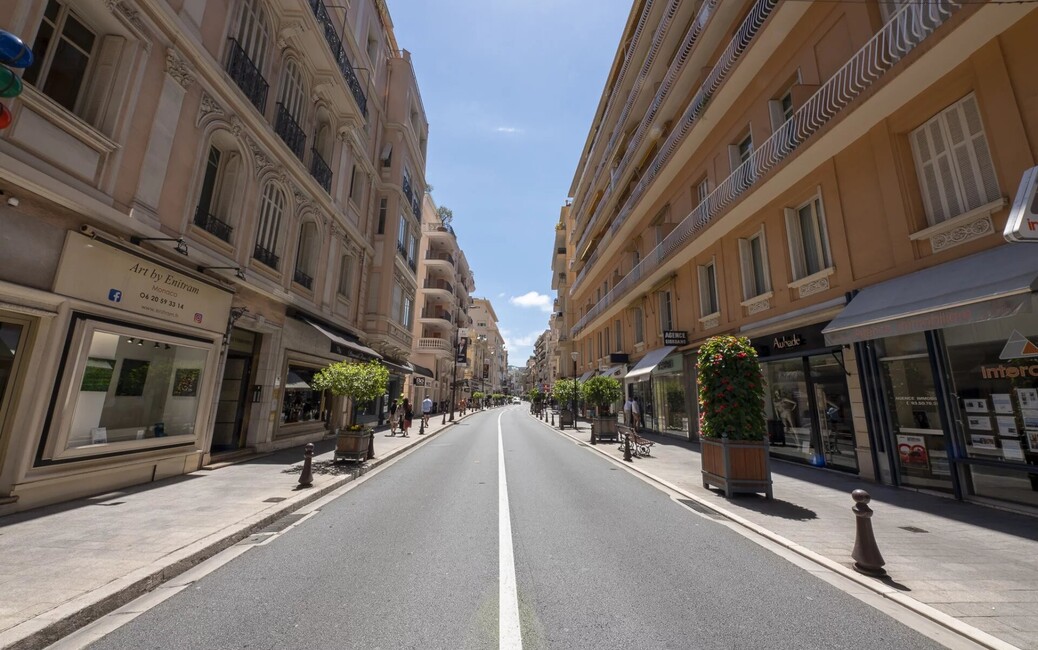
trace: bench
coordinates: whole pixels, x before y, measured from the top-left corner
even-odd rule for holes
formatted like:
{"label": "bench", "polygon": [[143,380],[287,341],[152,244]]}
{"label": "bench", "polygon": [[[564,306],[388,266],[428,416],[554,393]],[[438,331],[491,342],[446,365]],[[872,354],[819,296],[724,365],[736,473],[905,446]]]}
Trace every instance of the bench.
{"label": "bench", "polygon": [[633,455],[640,457],[651,457],[651,448],[655,442],[640,436],[634,428],[628,425],[618,424],[618,430],[620,437],[620,450],[624,450],[625,442],[629,441],[631,451]]}

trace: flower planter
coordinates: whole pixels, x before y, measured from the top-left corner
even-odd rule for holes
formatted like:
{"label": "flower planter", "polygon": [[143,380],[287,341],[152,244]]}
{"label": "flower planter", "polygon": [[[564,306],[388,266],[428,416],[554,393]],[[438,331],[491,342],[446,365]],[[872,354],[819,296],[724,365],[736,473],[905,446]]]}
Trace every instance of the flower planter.
{"label": "flower planter", "polygon": [[560,412],[560,426],[567,426],[572,427],[574,422],[573,413],[570,409],[562,409]]}
{"label": "flower planter", "polygon": [[617,419],[615,417],[596,417],[592,419],[592,437],[598,441],[605,440],[618,441],[618,436]]}
{"label": "flower planter", "polygon": [[773,498],[768,441],[732,441],[727,438],[701,438],[702,477],[704,489],[713,486],[723,489],[727,498],[737,493],[764,493],[768,500]]}
{"label": "flower planter", "polygon": [[344,460],[363,461],[369,458],[369,450],[372,434],[369,430],[351,431],[340,429],[336,436],[336,447],[334,457],[334,461]]}

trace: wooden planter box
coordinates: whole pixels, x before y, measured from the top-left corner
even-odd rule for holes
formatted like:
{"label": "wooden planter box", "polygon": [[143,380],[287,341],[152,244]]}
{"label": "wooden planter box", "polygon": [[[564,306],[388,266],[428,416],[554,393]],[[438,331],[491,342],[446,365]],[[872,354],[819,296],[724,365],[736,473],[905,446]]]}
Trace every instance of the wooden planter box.
{"label": "wooden planter box", "polygon": [[336,436],[336,447],[334,457],[335,461],[344,460],[365,461],[368,457],[369,447],[372,434],[370,430],[356,431],[352,431],[340,430]]}
{"label": "wooden planter box", "polygon": [[734,493],[764,493],[768,500],[773,498],[768,441],[731,441],[726,438],[718,439],[701,437],[703,487],[708,488],[712,486],[722,488],[729,499]]}
{"label": "wooden planter box", "polygon": [[567,409],[562,409],[559,416],[560,426],[567,426],[572,427],[574,422],[573,412]]}
{"label": "wooden planter box", "polygon": [[605,440],[609,440],[618,441],[618,423],[616,417],[611,417],[596,417],[592,419],[592,437],[598,441]]}

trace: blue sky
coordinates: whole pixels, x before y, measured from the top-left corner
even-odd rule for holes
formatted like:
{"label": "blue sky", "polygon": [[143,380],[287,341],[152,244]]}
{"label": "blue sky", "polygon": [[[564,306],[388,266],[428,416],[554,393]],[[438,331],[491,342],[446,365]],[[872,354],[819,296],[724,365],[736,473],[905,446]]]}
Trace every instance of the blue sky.
{"label": "blue sky", "polygon": [[546,328],[552,307],[551,266],[554,230],[631,6],[631,0],[387,0],[399,46],[411,52],[430,128],[426,178],[436,203],[453,209],[455,231],[476,278],[476,296],[490,298],[508,347],[510,365],[525,365],[537,336]]}

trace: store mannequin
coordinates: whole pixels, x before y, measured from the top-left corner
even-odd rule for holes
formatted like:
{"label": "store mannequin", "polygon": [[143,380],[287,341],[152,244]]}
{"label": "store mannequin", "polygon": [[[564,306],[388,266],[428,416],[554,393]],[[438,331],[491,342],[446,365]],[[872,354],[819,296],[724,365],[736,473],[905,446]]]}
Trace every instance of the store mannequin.
{"label": "store mannequin", "polygon": [[789,432],[795,425],[795,412],[797,408],[797,403],[793,400],[784,396],[777,388],[774,392],[774,407],[787,432]]}

